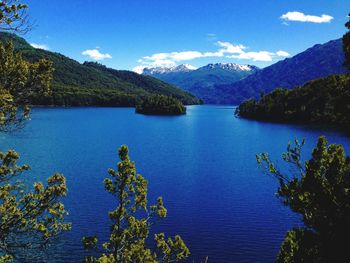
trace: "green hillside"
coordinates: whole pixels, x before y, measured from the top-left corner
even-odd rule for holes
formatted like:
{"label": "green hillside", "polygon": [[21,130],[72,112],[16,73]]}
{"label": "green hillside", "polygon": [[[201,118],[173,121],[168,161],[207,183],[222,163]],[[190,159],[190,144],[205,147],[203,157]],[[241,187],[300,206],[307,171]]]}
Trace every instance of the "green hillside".
{"label": "green hillside", "polygon": [[314,123],[327,124],[335,124],[349,127],[350,123],[350,75],[335,75],[309,82],[302,86],[291,90],[287,89],[277,89],[257,100],[253,99],[244,102],[240,104],[236,111],[239,116],[247,118],[272,121]]}
{"label": "green hillside", "polygon": [[3,42],[13,41],[16,50],[20,51],[25,59],[32,62],[45,58],[52,61],[55,69],[53,78],[52,89],[53,91],[51,97],[36,97],[32,98],[32,104],[43,105],[89,106],[135,106],[138,100],[153,94],[160,94],[175,97],[185,104],[197,104],[201,102],[194,96],[173,86],[152,77],[144,76],[128,71],[122,71],[111,69],[99,64],[91,62],[86,62],[82,64],[61,54],[40,49],[36,49],[31,46],[22,38],[10,33],[0,32],[0,41]]}

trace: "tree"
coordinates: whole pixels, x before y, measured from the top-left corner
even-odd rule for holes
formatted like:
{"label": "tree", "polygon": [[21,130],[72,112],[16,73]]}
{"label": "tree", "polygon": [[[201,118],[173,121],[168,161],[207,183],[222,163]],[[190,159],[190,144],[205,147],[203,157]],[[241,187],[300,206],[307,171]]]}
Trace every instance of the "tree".
{"label": "tree", "polygon": [[[343,47],[345,55],[345,66],[347,66],[350,71],[350,31],[348,31],[348,32],[344,34],[343,39]],[[345,23],[346,28],[350,30],[350,12],[348,15],[349,21]]]}
{"label": "tree", "polygon": [[51,91],[50,86],[51,84],[53,71],[52,62],[47,60],[43,59],[35,63],[28,62],[23,59],[20,53],[16,53],[14,50],[13,44],[10,42],[4,45],[0,43],[0,131],[8,130],[22,125],[24,120],[29,117],[29,108],[30,98],[36,95],[48,95]]}
{"label": "tree", "polygon": [[33,183],[33,191],[28,191],[24,182],[17,179],[21,174],[29,169],[29,165],[18,165],[19,154],[12,150],[5,153],[0,152],[0,262],[7,262],[16,259],[22,259],[34,255],[34,251],[43,248],[54,237],[62,231],[70,230],[70,224],[64,223],[64,217],[66,214],[63,204],[59,201],[61,197],[65,196],[67,192],[65,177],[58,173],[48,178],[46,187],[40,182]]}
{"label": "tree", "polygon": [[18,0],[1,0],[0,3],[0,30],[5,31],[10,31],[14,32],[23,33],[27,32],[30,28],[29,21],[26,11],[27,11],[27,5],[21,3],[20,4]]}
{"label": "tree", "polygon": [[[109,213],[109,217],[113,223],[110,229],[110,236],[108,241],[103,244],[102,255],[98,257],[86,257],[84,262],[116,262],[121,263],[162,262],[166,263],[170,262],[179,261],[188,257],[189,251],[182,239],[178,235],[173,238],[165,239],[165,233],[155,234],[154,238],[155,244],[155,250],[146,247],[146,240],[148,239],[151,225],[153,220],[157,218],[161,219],[166,217],[167,211],[163,204],[163,199],[159,197],[156,205],[148,207],[147,192],[147,182],[143,176],[136,173],[135,164],[129,158],[127,146],[123,145],[119,150],[119,156],[121,160],[118,164],[118,170],[109,169],[108,173],[111,177],[104,180],[105,189],[114,196],[118,204],[117,208]],[[83,237],[83,243],[86,249],[97,249],[97,236]]]}
{"label": "tree", "polygon": [[155,94],[157,95],[151,95],[144,98],[139,101],[136,105],[136,111],[137,113],[153,115],[179,115],[186,114],[186,108],[182,103],[182,102],[177,99],[170,96],[161,95]]}
{"label": "tree", "polygon": [[301,152],[304,142],[300,143],[296,141],[293,147],[290,143],[287,148],[287,152],[283,154],[283,160],[292,166],[294,172],[290,175],[279,170],[266,153],[257,156],[257,161],[261,166],[278,180],[279,186],[277,194],[282,201],[284,205],[288,206],[292,211],[301,215],[304,223],[304,227],[295,228],[288,232],[280,250],[277,260],[279,262],[350,262],[350,158],[346,156],[342,146],[334,144],[328,145],[327,141],[325,137],[319,137],[316,148],[313,150],[311,159],[303,163],[301,159]]}
{"label": "tree", "polygon": [[[0,262],[8,262],[15,259],[20,261],[35,257],[39,251],[48,244],[51,240],[62,232],[70,229],[70,224],[64,222],[65,211],[64,206],[60,201],[67,193],[65,177],[57,173],[47,179],[46,187],[42,182],[35,182],[31,191],[24,181],[19,180],[19,176],[29,169],[28,165],[17,165],[19,156],[15,151],[11,150],[6,152],[0,152]],[[29,117],[29,107],[30,97],[34,95],[43,95],[49,93],[52,77],[52,62],[45,60],[41,60],[35,64],[24,61],[19,53],[15,53],[12,42],[4,45],[0,43],[0,132],[5,132],[22,125],[24,120]],[[20,4],[14,1],[0,1],[0,30],[7,30],[19,32],[24,32],[27,20],[25,15],[26,5]]]}

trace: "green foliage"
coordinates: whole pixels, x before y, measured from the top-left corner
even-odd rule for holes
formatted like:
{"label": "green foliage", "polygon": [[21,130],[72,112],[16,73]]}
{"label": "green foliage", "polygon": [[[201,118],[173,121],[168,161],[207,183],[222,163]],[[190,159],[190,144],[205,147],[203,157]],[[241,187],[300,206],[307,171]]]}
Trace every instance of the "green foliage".
{"label": "green foliage", "polygon": [[[116,262],[121,263],[162,262],[166,263],[170,262],[179,261],[188,257],[189,251],[182,239],[178,235],[173,238],[165,239],[165,234],[155,234],[154,239],[157,249],[153,251],[146,246],[146,241],[149,237],[149,232],[153,219],[161,219],[166,217],[167,211],[163,204],[163,199],[159,197],[156,205],[148,206],[147,191],[147,182],[143,176],[136,173],[135,164],[129,158],[127,146],[123,145],[119,150],[119,156],[121,160],[118,164],[118,170],[109,169],[108,172],[111,178],[106,178],[104,181],[106,191],[114,196],[118,204],[115,210],[109,212],[109,217],[113,223],[110,229],[110,236],[108,241],[103,244],[104,253],[98,257],[86,257],[84,262]],[[83,238],[84,247],[88,249],[96,249],[98,240],[95,236]]]}
{"label": "green foliage", "polygon": [[0,130],[6,130],[17,126],[23,123],[23,120],[29,116],[29,98],[35,96],[49,95],[53,69],[50,61],[42,59],[35,63],[30,63],[24,60],[20,54],[14,51],[13,42],[9,42],[4,45],[0,43]]}
{"label": "green foliage", "polygon": [[[348,32],[344,34],[343,39],[343,46],[345,57],[345,63],[344,63],[348,68],[350,71],[350,31],[348,31]],[[345,23],[346,28],[350,30],[350,12],[348,16],[349,17],[349,21]]]}
{"label": "green foliage", "polygon": [[54,70],[53,75],[52,90],[52,94],[44,97],[40,96],[31,96],[31,103],[37,105],[81,106],[135,106],[137,99],[154,94],[162,94],[175,97],[185,104],[198,104],[201,102],[192,95],[173,86],[154,78],[137,74],[133,72],[116,70],[108,68],[100,64],[92,62],[86,62],[82,64],[76,61],[57,53],[31,47],[24,39],[12,34],[0,32],[0,42],[13,41],[15,49],[21,52],[24,58],[29,62],[34,63],[42,59],[46,59],[52,61]]}
{"label": "green foliage", "polygon": [[40,182],[34,183],[32,191],[29,191],[25,183],[17,179],[21,174],[29,169],[29,165],[18,165],[17,162],[20,156],[14,151],[9,151],[5,153],[0,152],[0,253],[0,262],[6,262],[15,259],[19,260],[35,254],[33,251],[40,249],[47,245],[48,241],[62,232],[70,229],[70,224],[64,223],[64,217],[66,213],[64,206],[59,200],[67,194],[66,180],[62,174],[55,174],[47,179],[47,186]]}
{"label": "green foliage", "polygon": [[29,29],[28,20],[26,13],[27,9],[27,5],[19,3],[17,0],[4,0],[0,1],[0,30],[11,31],[21,32],[21,33],[25,32]]}
{"label": "green foliage", "polygon": [[242,117],[263,120],[289,122],[302,122],[325,123],[349,126],[350,122],[350,75],[335,75],[329,77],[309,82],[303,86],[291,90],[283,89],[277,89],[270,93],[262,97],[259,101],[252,99],[241,103],[235,113]]}
{"label": "green foliage", "polygon": [[[0,151],[0,262],[21,261],[36,261],[39,252],[55,237],[62,232],[70,229],[70,225],[64,222],[66,211],[60,200],[67,192],[65,177],[60,174],[55,174],[47,179],[46,187],[42,182],[35,182],[31,191],[24,181],[19,180],[19,176],[29,169],[28,165],[17,165],[19,155],[13,150],[4,153]],[[0,128],[1,132],[20,126],[29,115],[29,98],[35,96],[49,95],[53,69],[52,63],[43,59],[31,64],[23,59],[20,53],[14,51],[14,46],[11,40],[0,44]],[[25,31],[27,19],[25,13],[27,6],[19,3],[15,0],[0,1],[0,30]]]}
{"label": "green foliage", "polygon": [[289,144],[286,152],[283,156],[283,160],[292,166],[292,175],[283,172],[270,160],[268,154],[264,153],[256,156],[258,163],[270,174],[278,180],[279,186],[277,194],[281,199],[285,205],[289,207],[292,211],[301,215],[304,223],[305,227],[291,230],[287,234],[278,256],[278,262],[350,262],[350,158],[346,156],[342,146],[333,144],[329,145],[325,137],[320,137],[316,147],[312,153],[312,158],[304,163],[301,161],[301,150],[304,143],[295,142],[295,146]]}
{"label": "green foliage", "polygon": [[136,112],[139,113],[153,115],[179,115],[186,114],[186,107],[178,100],[172,97],[170,97],[162,95],[153,95],[145,98],[138,102],[136,106]]}

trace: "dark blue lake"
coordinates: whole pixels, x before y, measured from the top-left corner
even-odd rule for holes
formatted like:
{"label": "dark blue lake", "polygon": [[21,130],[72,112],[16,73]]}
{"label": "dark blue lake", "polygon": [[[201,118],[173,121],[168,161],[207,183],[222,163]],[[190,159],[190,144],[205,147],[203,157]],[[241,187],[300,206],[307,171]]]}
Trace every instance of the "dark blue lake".
{"label": "dark blue lake", "polygon": [[301,223],[299,218],[282,205],[275,195],[277,185],[273,178],[263,174],[256,164],[255,154],[265,151],[269,152],[273,159],[279,160],[289,140],[296,138],[306,138],[305,157],[308,157],[319,135],[326,135],[330,143],[342,143],[350,153],[350,138],[339,132],[319,127],[265,123],[235,118],[233,114],[233,107],[217,106],[190,106],[186,116],[174,117],[161,117],[137,115],[132,108],[74,108],[70,109],[56,108],[49,109],[39,108],[33,110],[32,119],[24,129],[16,133],[0,135],[1,150],[16,149],[21,155],[22,162],[30,164],[32,168],[30,175],[36,180],[42,180],[57,171],[62,172],[68,179],[69,194],[64,201],[70,213],[68,220],[73,223],[73,230],[64,236],[50,253],[50,262],[81,262],[84,254],[81,244],[82,236],[96,234],[101,237],[106,237],[109,229],[108,211],[116,207],[116,203],[104,189],[102,181],[107,176],[107,169],[115,166],[118,161],[117,150],[121,144],[128,144],[130,151],[130,156],[136,163],[137,171],[149,180],[149,200],[151,205],[159,195],[163,196],[168,212],[168,218],[154,226],[155,231],[163,231],[170,235],[179,234],[183,237],[191,252],[190,262],[199,262],[209,255],[209,262],[216,263],[247,262],[273,262],[287,230]]}

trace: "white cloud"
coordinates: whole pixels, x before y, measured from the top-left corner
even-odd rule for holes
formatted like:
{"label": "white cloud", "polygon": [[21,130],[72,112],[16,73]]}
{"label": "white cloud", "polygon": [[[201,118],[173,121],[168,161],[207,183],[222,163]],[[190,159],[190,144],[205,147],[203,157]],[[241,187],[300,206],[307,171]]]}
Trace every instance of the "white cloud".
{"label": "white cloud", "polygon": [[141,58],[136,61],[140,64],[134,68],[133,71],[141,73],[144,68],[149,67],[172,67],[176,66],[179,62],[192,60],[200,58],[218,57],[222,57],[246,60],[259,61],[271,61],[276,58],[281,57],[286,57],[290,56],[288,52],[280,50],[276,52],[262,51],[245,51],[249,48],[241,44],[233,44],[229,42],[217,41],[215,45],[219,48],[214,52],[210,51],[205,52],[195,51],[187,51],[163,53],[157,53]]}
{"label": "white cloud", "polygon": [[38,49],[49,50],[49,47],[45,44],[41,44],[31,43],[30,45],[35,48]]}
{"label": "white cloud", "polygon": [[135,67],[131,70],[139,74],[142,74],[144,69],[147,67],[145,66],[137,66]]}
{"label": "white cloud", "polygon": [[82,55],[87,56],[94,60],[99,60],[110,59],[113,57],[110,54],[106,53],[104,54],[100,52],[100,51],[96,49],[91,49],[93,50],[86,50],[81,53]]}
{"label": "white cloud", "polygon": [[222,49],[219,50],[219,52],[226,53],[234,54],[236,53],[240,54],[245,52],[242,50],[246,49],[246,47],[242,45],[233,45],[232,43],[219,41],[218,40],[217,45],[221,47]]}
{"label": "white cloud", "polygon": [[280,57],[288,57],[291,55],[287,52],[282,50],[280,50],[276,52],[276,55]]}
{"label": "white cloud", "polygon": [[241,59],[246,59],[256,61],[272,61],[274,56],[275,56],[275,53],[270,52],[266,51],[260,51],[258,52],[245,52],[238,55],[233,55],[228,57],[232,58]]}
{"label": "white cloud", "polygon": [[289,21],[308,22],[315,23],[329,23],[334,19],[333,17],[329,15],[323,14],[320,16],[309,15],[305,15],[304,13],[296,11],[292,11],[294,12],[288,12],[284,14],[280,17],[282,20]]}

